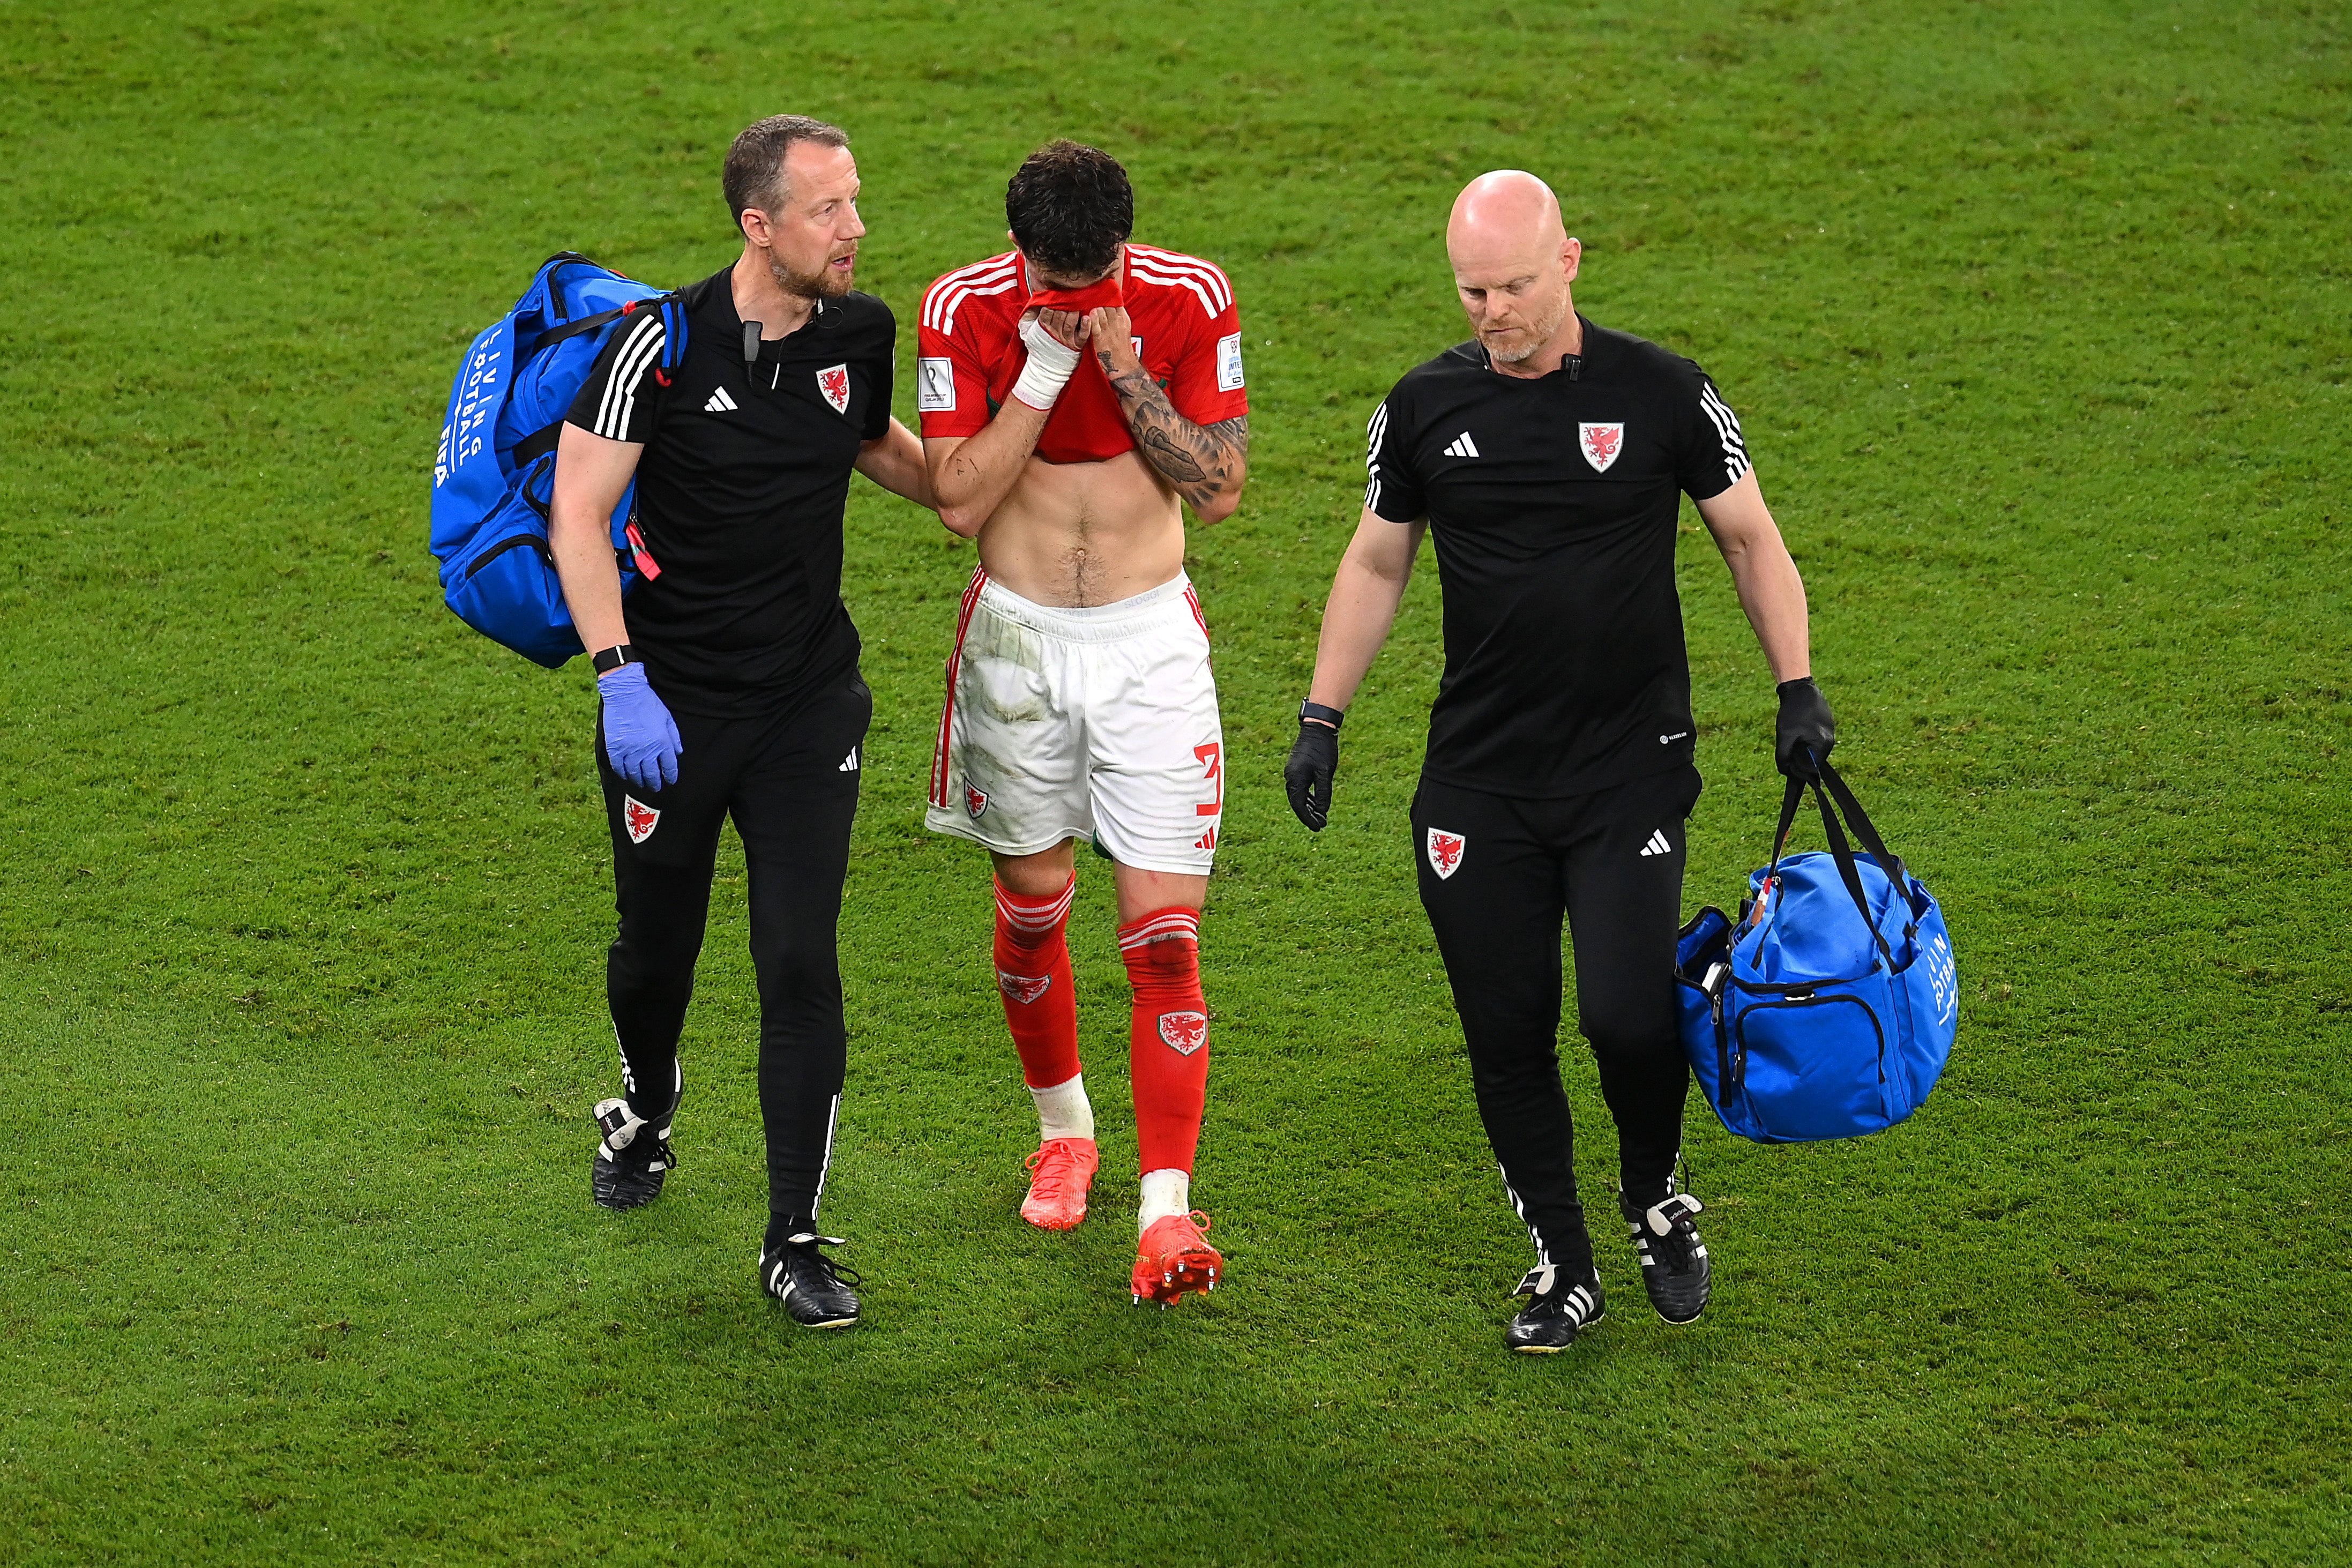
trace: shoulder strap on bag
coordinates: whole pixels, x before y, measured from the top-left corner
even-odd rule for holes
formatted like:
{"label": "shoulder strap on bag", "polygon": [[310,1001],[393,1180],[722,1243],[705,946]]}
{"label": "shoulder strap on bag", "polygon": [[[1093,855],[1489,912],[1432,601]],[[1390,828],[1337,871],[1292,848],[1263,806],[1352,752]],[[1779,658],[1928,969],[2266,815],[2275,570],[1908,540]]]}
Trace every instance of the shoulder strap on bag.
{"label": "shoulder strap on bag", "polygon": [[[675,371],[683,361],[686,348],[687,312],[680,301],[680,292],[676,291],[646,303],[661,311],[665,329],[665,348],[657,365],[665,374]],[[623,309],[615,308],[569,321],[542,331],[529,347],[519,347],[518,359],[543,350],[569,338],[594,331],[628,313]],[[557,447],[563,422],[560,418],[530,434],[513,447],[510,460],[518,470]]]}

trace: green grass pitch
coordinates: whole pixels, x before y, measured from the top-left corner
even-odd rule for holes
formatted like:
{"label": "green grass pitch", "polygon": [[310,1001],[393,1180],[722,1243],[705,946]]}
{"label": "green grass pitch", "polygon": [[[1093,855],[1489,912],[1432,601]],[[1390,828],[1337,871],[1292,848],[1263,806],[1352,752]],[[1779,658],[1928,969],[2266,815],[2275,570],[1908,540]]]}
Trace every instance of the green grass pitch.
{"label": "green grass pitch", "polygon": [[[12,1563],[2284,1563],[2346,1560],[2352,1025],[2347,271],[2352,23],[2326,3],[1482,0],[1480,4],[602,5],[0,0],[0,758],[9,803],[0,834],[0,1559]],[[752,1289],[762,1194],[738,851],[730,849],[688,1034],[683,1168],[656,1207],[619,1221],[587,1202],[588,1108],[616,1079],[599,986],[611,912],[583,668],[541,672],[446,616],[424,547],[428,466],[457,355],[558,247],[682,283],[734,254],[716,168],[735,129],[787,108],[847,125],[866,179],[863,282],[899,311],[903,374],[923,283],[999,246],[1003,181],[1027,149],[1063,133],[1111,148],[1136,176],[1141,237],[1220,260],[1242,298],[1256,447],[1243,512],[1192,537],[1232,749],[1229,817],[1203,942],[1218,1052],[1197,1192],[1231,1258],[1229,1289],[1167,1314],[1128,1304],[1133,1147],[1107,876],[1086,872],[1073,938],[1107,1152],[1096,1220],[1056,1238],[1014,1220],[1033,1124],[989,981],[982,860],[919,827],[940,665],[971,553],[927,515],[859,485],[846,585],[878,703],[843,933],[853,1059],[828,1215],[868,1279],[869,1323],[848,1335],[795,1333]],[[1863,1142],[1767,1150],[1727,1138],[1694,1098],[1689,1142],[1720,1283],[1701,1325],[1672,1331],[1643,1311],[1628,1249],[1601,1234],[1613,1320],[1564,1357],[1515,1361],[1498,1344],[1525,1251],[1475,1123],[1457,1028],[1412,884],[1403,822],[1439,655],[1429,567],[1349,727],[1334,826],[1312,839],[1289,819],[1277,776],[1329,574],[1358,511],[1363,418],[1399,373],[1463,334],[1440,244],[1453,192],[1495,165],[1544,174],[1587,246],[1580,307],[1701,359],[1737,407],[1811,594],[1815,649],[1850,777],[1949,910],[1966,1000],[1951,1068],[1915,1121]],[[1729,899],[1769,834],[1770,685],[1721,565],[1686,510],[1683,578],[1708,788],[1694,821],[1690,904]],[[1562,1043],[1591,1191],[1614,1169],[1593,1071],[1570,1024]]]}

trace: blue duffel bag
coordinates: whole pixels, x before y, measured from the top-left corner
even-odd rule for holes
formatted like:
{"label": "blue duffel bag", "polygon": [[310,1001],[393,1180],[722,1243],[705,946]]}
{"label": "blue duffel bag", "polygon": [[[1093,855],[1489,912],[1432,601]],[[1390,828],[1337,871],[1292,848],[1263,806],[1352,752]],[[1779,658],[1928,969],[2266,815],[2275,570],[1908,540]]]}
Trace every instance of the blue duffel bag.
{"label": "blue duffel bag", "polygon": [[[1949,936],[1940,907],[1926,887],[1890,852],[1839,774],[1824,763],[1813,786],[1830,850],[1783,856],[1806,784],[1791,778],[1786,791],[1770,864],[1752,874],[1736,921],[1713,907],[1702,910],[1679,933],[1675,975],[1681,1038],[1699,1083],[1727,1131],[1760,1142],[1785,1142],[1853,1137],[1880,1131],[1907,1118],[1927,1099],[1957,1037],[1958,978]],[[1858,857],[1849,844],[1831,795],[1865,852]]]}
{"label": "blue duffel bag", "polygon": [[[618,322],[640,308],[662,311],[667,331],[656,374],[665,386],[686,352],[686,315],[678,297],[625,277],[577,253],[565,251],[543,263],[515,306],[475,338],[455,377],[434,467],[430,539],[447,606],[474,629],[552,669],[583,651],[548,542],[556,455],[565,415]],[[611,515],[612,542],[624,597],[635,587],[643,569],[633,531],[634,480]]]}

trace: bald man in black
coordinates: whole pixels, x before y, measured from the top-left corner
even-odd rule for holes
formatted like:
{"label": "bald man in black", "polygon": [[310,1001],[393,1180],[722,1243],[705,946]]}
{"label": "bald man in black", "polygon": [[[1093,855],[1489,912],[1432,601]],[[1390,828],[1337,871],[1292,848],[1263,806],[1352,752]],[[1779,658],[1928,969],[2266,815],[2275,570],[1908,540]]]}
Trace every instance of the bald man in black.
{"label": "bald man in black", "polygon": [[1483,174],[1457,198],[1446,235],[1455,289],[1476,336],[1407,373],[1371,417],[1365,506],[1327,605],[1315,674],[1286,775],[1294,809],[1311,830],[1328,821],[1340,721],[1391,626],[1424,531],[1433,532],[1442,578],[1446,660],[1411,821],[1420,885],[1465,1031],[1478,1105],[1514,1206],[1528,1227],[1538,1258],[1518,1290],[1533,1299],[1506,1333],[1513,1351],[1558,1352],[1602,1315],[1602,1295],[1573,1173],[1571,1119],[1557,1063],[1563,915],[1573,931],[1580,1028],[1592,1047],[1620,1142],[1621,1205],[1654,1307],[1667,1322],[1693,1321],[1707,1301],[1711,1269],[1693,1220],[1701,1205],[1676,1182],[1687,1068],[1678,1039],[1671,976],[1685,862],[1684,824],[1700,792],[1674,553],[1681,497],[1689,495],[1722,552],[1780,689],[1780,764],[1801,772],[1828,753],[1834,731],[1810,669],[1805,590],[1759,490],[1736,416],[1706,374],[1687,359],[1578,315],[1570,294],[1581,258],[1550,189],[1530,174]]}

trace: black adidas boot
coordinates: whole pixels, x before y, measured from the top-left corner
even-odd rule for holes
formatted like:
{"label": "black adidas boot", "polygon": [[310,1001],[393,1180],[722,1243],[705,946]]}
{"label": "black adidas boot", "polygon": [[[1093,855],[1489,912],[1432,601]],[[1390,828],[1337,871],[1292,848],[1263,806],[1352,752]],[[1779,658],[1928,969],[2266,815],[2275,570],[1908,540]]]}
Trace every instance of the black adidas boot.
{"label": "black adidas boot", "polygon": [[1619,1204],[1640,1262],[1645,1291],[1656,1313],[1668,1324],[1685,1325],[1699,1317],[1709,1299],[1711,1281],[1709,1257],[1692,1219],[1703,1207],[1690,1194],[1671,1192],[1667,1197],[1647,1207],[1621,1194]]}
{"label": "black adidas boot", "polygon": [[1514,1293],[1534,1298],[1514,1319],[1506,1331],[1506,1347],[1517,1353],[1554,1353],[1573,1344],[1580,1331],[1602,1321],[1605,1309],[1597,1270],[1581,1279],[1572,1279],[1563,1268],[1543,1265],[1528,1272]]}
{"label": "black adidas boot", "polygon": [[670,1109],[654,1121],[635,1115],[625,1099],[609,1099],[597,1104],[593,1112],[602,1136],[592,1167],[592,1194],[596,1205],[624,1212],[650,1202],[660,1194],[667,1172],[677,1163],[670,1140],[671,1123],[683,1091],[681,1070]]}
{"label": "black adidas boot", "polygon": [[818,1249],[822,1247],[844,1245],[842,1239],[802,1232],[791,1236],[782,1246],[763,1248],[758,1263],[761,1289],[780,1301],[794,1321],[807,1328],[834,1329],[854,1326],[859,1320],[860,1301],[850,1287],[863,1282],[857,1272],[844,1268]]}

